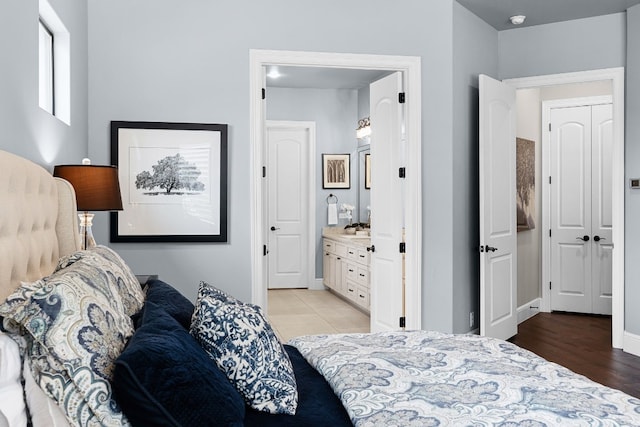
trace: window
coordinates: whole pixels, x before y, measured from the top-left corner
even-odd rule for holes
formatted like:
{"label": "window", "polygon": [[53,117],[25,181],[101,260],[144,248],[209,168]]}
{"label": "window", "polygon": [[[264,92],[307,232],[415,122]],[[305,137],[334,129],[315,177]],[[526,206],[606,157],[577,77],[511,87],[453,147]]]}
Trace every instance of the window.
{"label": "window", "polygon": [[39,88],[39,103],[40,107],[68,125],[70,125],[70,85],[70,34],[48,0],[39,0],[38,46],[39,76],[38,84]]}
{"label": "window", "polygon": [[51,114],[55,115],[54,88],[54,35],[42,20],[39,20],[39,106],[43,109]]}

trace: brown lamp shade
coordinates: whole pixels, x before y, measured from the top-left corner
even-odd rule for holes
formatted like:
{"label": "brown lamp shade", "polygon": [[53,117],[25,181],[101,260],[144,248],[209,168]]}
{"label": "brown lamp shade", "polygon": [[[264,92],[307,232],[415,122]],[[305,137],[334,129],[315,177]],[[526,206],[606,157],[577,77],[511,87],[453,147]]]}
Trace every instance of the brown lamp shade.
{"label": "brown lamp shade", "polygon": [[112,166],[90,165],[56,165],[54,169],[53,175],[64,179],[70,182],[75,189],[77,202],[77,209],[80,211],[102,211],[123,210],[118,177],[118,171],[116,167]]}

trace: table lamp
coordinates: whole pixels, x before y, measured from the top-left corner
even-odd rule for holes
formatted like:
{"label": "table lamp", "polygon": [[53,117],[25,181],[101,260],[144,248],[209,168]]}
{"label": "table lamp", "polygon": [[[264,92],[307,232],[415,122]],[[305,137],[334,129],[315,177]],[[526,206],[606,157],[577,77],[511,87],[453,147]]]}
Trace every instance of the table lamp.
{"label": "table lamp", "polygon": [[84,212],[78,214],[80,222],[81,247],[83,250],[96,245],[91,228],[94,215],[88,211],[114,211],[123,209],[118,178],[118,169],[114,166],[91,165],[89,159],[83,159],[82,165],[58,165],[54,167],[53,175],[64,179],[70,182],[75,189],[78,211]]}

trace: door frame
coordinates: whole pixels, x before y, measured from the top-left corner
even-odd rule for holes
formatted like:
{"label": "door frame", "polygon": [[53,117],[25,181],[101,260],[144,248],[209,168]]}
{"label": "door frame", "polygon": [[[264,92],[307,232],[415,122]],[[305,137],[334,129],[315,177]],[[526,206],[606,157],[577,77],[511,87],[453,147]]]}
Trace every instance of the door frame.
{"label": "door frame", "polygon": [[[542,173],[541,177],[547,177],[551,175],[551,153],[550,142],[551,136],[545,124],[550,123],[551,110],[555,108],[560,108],[584,106],[589,106],[612,103],[612,95],[601,95],[597,96],[592,96],[542,101],[542,139],[541,153],[542,169]],[[542,268],[542,273],[541,275],[543,284],[551,282],[551,238],[548,234],[543,232],[541,241],[542,251],[542,256],[541,260]],[[543,189],[542,194],[542,230],[546,230],[551,229],[551,192],[545,183],[546,181],[541,180]],[[551,303],[552,293],[548,286],[542,285],[541,311],[546,312],[551,312]]]}
{"label": "door frame", "polygon": [[266,220],[263,208],[266,196],[262,180],[262,168],[264,164],[264,132],[265,116],[262,94],[265,67],[271,65],[399,71],[403,73],[406,97],[405,133],[407,144],[407,162],[405,214],[406,279],[406,328],[411,329],[422,329],[422,323],[422,264],[422,212],[421,95],[421,57],[293,51],[265,50],[251,49],[249,61],[250,81],[249,89],[250,103],[250,236],[251,252],[252,302],[267,310],[267,281],[263,248],[265,241]]}
{"label": "door frame", "polygon": [[[625,196],[624,141],[624,67],[605,69],[508,79],[502,80],[518,89],[533,88],[564,84],[600,81],[608,80],[612,82],[613,126],[613,147],[612,208],[612,239],[615,245],[612,255],[612,347],[625,349],[633,344],[629,342],[625,343],[624,323],[625,311],[624,287],[625,283],[624,270],[625,245],[624,236],[624,200]],[[542,258],[549,256],[549,247],[542,246]],[[542,290],[549,283],[549,277],[542,277]],[[543,230],[549,226],[548,219],[546,223],[543,215]],[[543,199],[548,192],[543,185],[542,192]]]}
{"label": "door frame", "polygon": [[[312,121],[303,121],[265,120],[265,134],[269,128],[302,129],[308,130],[309,138],[309,144],[306,169],[307,168],[309,176],[308,183],[308,188],[305,189],[307,196],[307,213],[308,223],[306,232],[308,240],[307,250],[308,254],[306,262],[308,266],[306,281],[308,289],[313,289],[315,286],[315,243],[316,209],[315,209],[316,193],[316,123]],[[268,223],[268,211],[265,219]],[[267,185],[267,196],[269,190]]]}

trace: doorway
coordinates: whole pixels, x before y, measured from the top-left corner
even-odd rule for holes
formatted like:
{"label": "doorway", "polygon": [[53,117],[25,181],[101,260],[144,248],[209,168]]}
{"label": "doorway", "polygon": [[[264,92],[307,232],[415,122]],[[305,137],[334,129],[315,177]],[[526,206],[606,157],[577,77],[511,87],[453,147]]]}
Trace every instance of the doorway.
{"label": "doorway", "polygon": [[418,57],[408,57],[302,52],[252,50],[250,54],[251,132],[251,234],[252,256],[252,301],[266,309],[267,301],[267,263],[265,259],[268,228],[265,220],[266,216],[265,201],[267,195],[263,178],[264,152],[264,124],[265,116],[263,99],[260,95],[264,87],[264,67],[275,64],[284,66],[315,67],[401,71],[405,77],[406,109],[405,126],[408,151],[406,169],[414,172],[407,175],[405,186],[407,195],[404,222],[405,226],[406,268],[405,278],[407,285],[406,327],[418,330],[421,326],[421,238],[422,234],[421,225],[421,119],[420,62]]}
{"label": "doorway", "polygon": [[[516,89],[544,88],[559,85],[603,81],[610,81],[611,85],[613,112],[613,138],[612,159],[613,169],[611,186],[612,212],[612,240],[615,245],[615,249],[611,255],[612,299],[612,347],[624,349],[629,344],[625,344],[624,331],[624,191],[625,187],[624,168],[624,69],[620,68],[512,79],[503,81]],[[547,232],[542,232],[542,267],[541,282],[542,294],[540,302],[540,311],[551,312],[551,292],[549,288],[550,276],[550,270],[548,264],[550,257],[550,241]],[[543,213],[542,218],[542,231],[551,229],[548,207],[550,203],[549,192],[542,190]],[[543,181],[541,185],[546,185],[543,180],[550,176],[549,162],[543,162],[542,173]],[[543,117],[543,123],[548,123],[548,117]]]}

